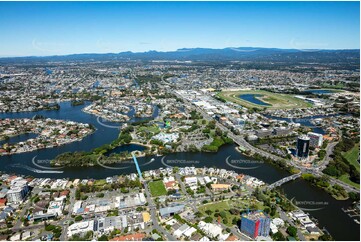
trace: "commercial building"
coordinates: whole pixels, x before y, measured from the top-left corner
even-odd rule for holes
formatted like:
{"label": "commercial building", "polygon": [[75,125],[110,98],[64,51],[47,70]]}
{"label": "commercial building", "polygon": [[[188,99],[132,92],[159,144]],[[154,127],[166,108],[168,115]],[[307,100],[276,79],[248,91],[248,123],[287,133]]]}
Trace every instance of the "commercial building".
{"label": "commercial building", "polygon": [[94,221],[94,230],[101,234],[106,233],[108,233],[114,230],[115,229],[123,229],[127,227],[128,226],[126,216],[114,216],[110,217],[103,217],[99,218]]}
{"label": "commercial building", "polygon": [[232,185],[226,184],[211,184],[211,187],[214,192],[218,192],[227,191],[231,186]]}
{"label": "commercial building", "polygon": [[183,211],[184,207],[184,205],[177,205],[177,206],[161,208],[160,207],[159,212],[162,218],[168,217],[170,216],[174,216],[172,215],[177,214]]}
{"label": "commercial building", "polygon": [[76,234],[81,234],[85,233],[89,231],[94,231],[94,220],[90,220],[88,221],[84,221],[76,223],[73,224],[68,227],[67,234],[68,237],[71,237]]}
{"label": "commercial building", "polygon": [[310,146],[313,147],[317,148],[322,146],[323,142],[323,135],[321,134],[310,132],[306,135],[310,138]]}
{"label": "commercial building", "polygon": [[254,211],[256,212],[246,213],[242,214],[241,222],[241,226],[240,228],[242,232],[253,238],[257,238],[258,236],[262,236],[266,237],[269,235],[270,229],[270,225],[271,221],[267,214],[266,214],[261,211]]}
{"label": "commercial building", "polygon": [[305,135],[302,135],[298,137],[297,143],[296,156],[300,159],[307,159],[309,154],[309,149],[310,139],[309,137]]}

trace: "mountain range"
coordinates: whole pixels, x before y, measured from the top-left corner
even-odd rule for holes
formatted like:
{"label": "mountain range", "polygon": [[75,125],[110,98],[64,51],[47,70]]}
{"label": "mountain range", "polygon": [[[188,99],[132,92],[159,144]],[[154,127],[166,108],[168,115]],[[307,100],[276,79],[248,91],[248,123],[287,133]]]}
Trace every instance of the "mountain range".
{"label": "mountain range", "polygon": [[0,58],[0,62],[35,61],[64,61],[111,60],[143,60],[147,61],[152,60],[167,60],[172,61],[176,60],[183,61],[262,61],[289,62],[341,63],[352,62],[359,63],[360,55],[360,49],[330,50],[324,50],[308,49],[304,50],[298,49],[261,48],[253,47],[242,47],[230,48],[217,49],[205,48],[184,48],[173,51],[159,52],[161,51],[133,52],[108,53],[102,54],[91,53],[87,54],[79,54],[63,55],[39,57],[35,56],[21,57],[10,57]]}

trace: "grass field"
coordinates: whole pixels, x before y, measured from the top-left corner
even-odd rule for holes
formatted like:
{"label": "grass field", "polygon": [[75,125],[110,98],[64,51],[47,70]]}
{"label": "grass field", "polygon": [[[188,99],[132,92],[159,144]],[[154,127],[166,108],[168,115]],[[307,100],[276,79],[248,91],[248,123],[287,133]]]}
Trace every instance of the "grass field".
{"label": "grass field", "polygon": [[[358,142],[352,149],[346,152],[343,152],[342,154],[348,161],[351,164],[359,171],[360,170],[360,166],[358,162],[357,161],[359,157],[359,153],[360,149],[359,144]],[[338,178],[338,179],[346,183],[359,189],[360,189],[360,184],[359,184],[353,182],[349,179],[349,175],[345,174]]]}
{"label": "grass field", "polygon": [[360,170],[360,166],[358,162],[357,161],[359,157],[360,147],[358,142],[352,149],[346,152],[342,153],[343,156],[347,159],[349,163],[355,166],[358,171]]}
{"label": "grass field", "polygon": [[143,126],[139,128],[139,131],[150,132],[154,134],[158,134],[160,131],[159,127],[157,125],[154,125],[150,126]]}
{"label": "grass field", "polygon": [[150,193],[151,191],[152,196],[159,196],[166,195],[167,193],[166,189],[162,181],[154,181],[149,183]]}
{"label": "grass field", "polygon": [[[262,108],[273,109],[282,109],[301,108],[312,107],[312,104],[297,98],[291,95],[274,93],[260,90],[244,90],[242,91],[226,91],[216,94],[221,98],[234,103],[244,106],[248,108],[259,108],[264,109]],[[259,105],[254,103],[243,99],[238,96],[243,94],[257,94],[262,96],[256,98],[271,106]]]}

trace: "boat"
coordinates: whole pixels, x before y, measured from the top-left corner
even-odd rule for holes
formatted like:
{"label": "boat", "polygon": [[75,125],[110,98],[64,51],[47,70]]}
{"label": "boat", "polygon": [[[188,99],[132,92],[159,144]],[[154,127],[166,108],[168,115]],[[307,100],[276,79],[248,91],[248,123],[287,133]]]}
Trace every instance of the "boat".
{"label": "boat", "polygon": [[17,167],[26,169],[35,173],[55,173],[59,174],[64,172],[65,171],[53,170],[42,170],[33,168],[26,165],[17,164],[13,164],[15,165],[12,165],[12,167]]}

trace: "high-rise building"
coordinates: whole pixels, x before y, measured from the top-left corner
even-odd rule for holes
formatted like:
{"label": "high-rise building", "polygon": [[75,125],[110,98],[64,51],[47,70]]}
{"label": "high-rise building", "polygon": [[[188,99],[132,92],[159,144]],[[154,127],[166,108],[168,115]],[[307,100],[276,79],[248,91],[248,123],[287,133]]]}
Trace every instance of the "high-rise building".
{"label": "high-rise building", "polygon": [[322,146],[323,142],[323,135],[318,133],[309,132],[307,135],[310,139],[310,146],[313,147],[318,148]]}
{"label": "high-rise building", "polygon": [[17,204],[21,203],[28,193],[29,191],[28,182],[24,179],[20,177],[18,177],[11,181],[10,188],[11,189],[7,191],[7,195],[6,193],[8,203],[13,204]]}
{"label": "high-rise building", "polygon": [[270,229],[270,225],[271,221],[268,215],[265,213],[261,211],[256,211],[254,212],[250,212],[242,214],[240,230],[244,233],[253,238],[257,238],[258,236],[262,236],[266,237],[269,235]]}
{"label": "high-rise building", "polygon": [[309,154],[309,149],[310,139],[309,137],[305,135],[302,135],[298,137],[297,143],[297,147],[296,154],[299,159],[307,159]]}

